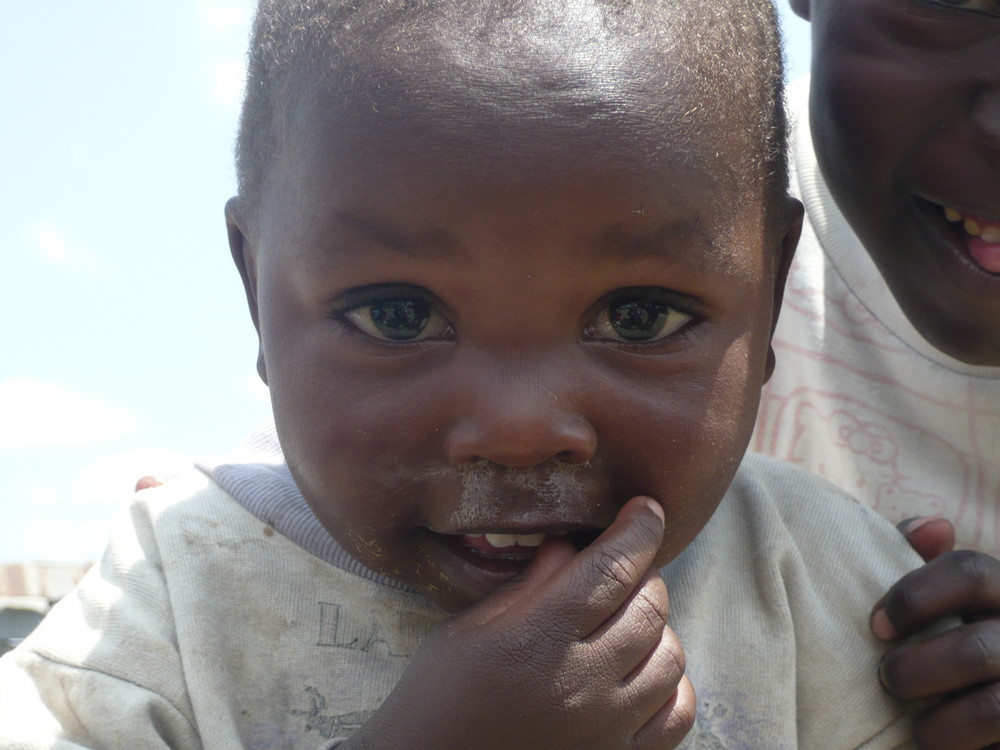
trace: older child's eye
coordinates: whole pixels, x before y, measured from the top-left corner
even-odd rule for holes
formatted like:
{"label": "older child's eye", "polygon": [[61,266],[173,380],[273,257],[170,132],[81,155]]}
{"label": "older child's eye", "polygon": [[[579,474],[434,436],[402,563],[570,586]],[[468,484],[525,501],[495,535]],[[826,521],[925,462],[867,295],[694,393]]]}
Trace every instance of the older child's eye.
{"label": "older child's eye", "polygon": [[932,0],[936,4],[948,7],[979,12],[995,16],[1000,16],[1000,0]]}
{"label": "older child's eye", "polygon": [[608,305],[602,308],[584,334],[589,338],[639,343],[657,341],[668,337],[683,328],[695,316],[679,308],[682,304],[671,295],[662,290],[648,290],[613,298]]}
{"label": "older child's eye", "polygon": [[450,329],[448,323],[431,301],[420,297],[401,295],[389,296],[369,300],[364,303],[349,308],[342,313],[344,318],[364,333],[377,339],[396,342],[418,341],[442,336]]}

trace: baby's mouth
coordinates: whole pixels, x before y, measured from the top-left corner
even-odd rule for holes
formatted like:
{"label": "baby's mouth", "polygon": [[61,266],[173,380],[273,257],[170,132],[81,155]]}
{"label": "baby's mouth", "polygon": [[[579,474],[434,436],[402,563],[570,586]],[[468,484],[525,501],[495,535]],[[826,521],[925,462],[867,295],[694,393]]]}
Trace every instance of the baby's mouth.
{"label": "baby's mouth", "polygon": [[946,219],[950,222],[961,225],[961,229],[970,258],[981,268],[989,274],[1000,274],[1000,221],[988,219],[948,206],[942,206]]}
{"label": "baby's mouth", "polygon": [[528,560],[533,558],[538,548],[546,538],[547,534],[543,532],[527,534],[520,534],[496,532],[497,533],[469,534],[463,535],[462,542],[467,549],[481,556],[492,559],[519,560]]}
{"label": "baby's mouth", "polygon": [[[517,561],[521,562],[533,559],[538,549],[550,534],[546,532],[537,532],[525,534],[504,532],[489,532],[478,534],[466,534],[461,537],[461,542],[464,547],[475,554],[489,559]],[[588,531],[557,532],[550,535],[564,538],[571,542],[577,550],[583,549],[600,535],[600,530],[586,530]]]}

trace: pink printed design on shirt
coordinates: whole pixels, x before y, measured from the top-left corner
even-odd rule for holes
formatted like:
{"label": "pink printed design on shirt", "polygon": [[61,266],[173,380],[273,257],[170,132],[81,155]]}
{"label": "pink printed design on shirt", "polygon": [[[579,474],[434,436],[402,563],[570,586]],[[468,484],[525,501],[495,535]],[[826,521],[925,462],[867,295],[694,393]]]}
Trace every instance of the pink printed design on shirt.
{"label": "pink printed design on shirt", "polygon": [[969,497],[946,498],[932,487],[922,485],[906,472],[900,446],[910,444],[915,440],[936,443],[933,451],[941,471],[952,476],[969,476],[970,468],[965,456],[937,437],[890,416],[872,405],[860,401],[848,395],[801,388],[786,398],[770,397],[767,407],[768,417],[783,428],[770,431],[771,436],[781,435],[766,452],[806,468],[826,478],[862,499],[869,505],[894,522],[917,515],[960,515]]}
{"label": "pink printed design on shirt", "polygon": [[[908,351],[901,341],[846,287],[841,284],[818,287],[810,275],[816,270],[795,259],[791,265],[782,306],[782,313],[785,317],[800,316],[808,321],[798,325],[816,331],[824,331],[824,337],[833,335],[887,352],[895,353]],[[825,269],[826,273],[836,273],[831,269]]]}

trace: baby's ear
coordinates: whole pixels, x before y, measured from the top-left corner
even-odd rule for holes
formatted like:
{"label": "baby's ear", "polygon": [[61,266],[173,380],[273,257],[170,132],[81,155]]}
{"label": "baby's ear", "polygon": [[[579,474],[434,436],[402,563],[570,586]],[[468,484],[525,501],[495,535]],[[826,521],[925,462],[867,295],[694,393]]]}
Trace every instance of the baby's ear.
{"label": "baby's ear", "polygon": [[257,331],[259,344],[257,370],[263,382],[267,384],[266,366],[260,334],[257,283],[256,253],[247,234],[245,217],[240,198],[236,196],[226,202],[225,213],[230,252],[242,279],[252,320]]}
{"label": "baby's ear", "polygon": [[[802,229],[804,211],[802,203],[795,198],[787,197],[781,213],[781,230],[776,235],[776,245],[773,249],[775,256],[775,283],[772,313],[771,334],[773,336],[782,304],[786,281]],[[771,377],[775,364],[775,358],[773,347],[769,344],[766,367],[765,382]]]}

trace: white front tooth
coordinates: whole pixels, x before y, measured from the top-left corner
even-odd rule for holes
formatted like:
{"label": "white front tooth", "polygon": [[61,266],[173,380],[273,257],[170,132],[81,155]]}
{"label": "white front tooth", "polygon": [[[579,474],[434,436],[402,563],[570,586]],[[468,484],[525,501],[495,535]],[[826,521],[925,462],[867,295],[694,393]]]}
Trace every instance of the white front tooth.
{"label": "white front tooth", "polygon": [[543,531],[542,533],[536,533],[516,536],[517,543],[519,546],[530,547],[535,547],[540,546],[546,535]]}
{"label": "white front tooth", "polygon": [[991,226],[986,228],[982,231],[981,238],[986,241],[992,243],[1000,243],[1000,227],[995,227]]}
{"label": "white front tooth", "polygon": [[504,548],[514,546],[517,542],[517,536],[513,534],[493,533],[486,533],[485,538],[489,544],[496,548]]}
{"label": "white front tooth", "polygon": [[945,206],[944,209],[945,214],[947,219],[952,222],[957,222],[961,220],[961,216],[958,211],[950,207]]}
{"label": "white front tooth", "polygon": [[963,225],[966,232],[974,236],[980,236],[982,229],[978,223],[971,219],[966,219]]}

